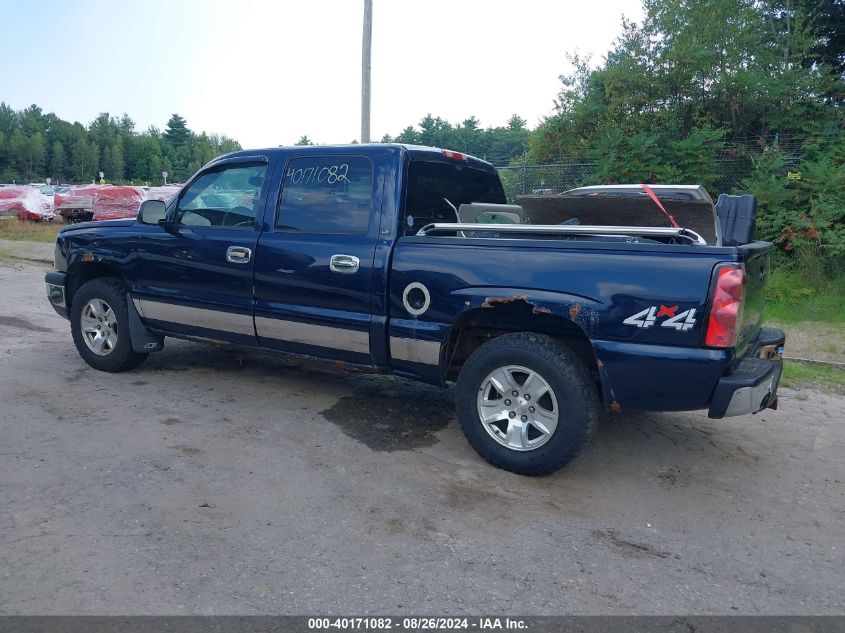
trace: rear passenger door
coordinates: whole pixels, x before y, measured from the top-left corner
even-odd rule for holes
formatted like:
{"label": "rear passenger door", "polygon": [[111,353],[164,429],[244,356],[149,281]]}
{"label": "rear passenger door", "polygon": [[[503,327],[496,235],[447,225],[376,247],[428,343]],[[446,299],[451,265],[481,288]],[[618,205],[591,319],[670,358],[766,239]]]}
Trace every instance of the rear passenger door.
{"label": "rear passenger door", "polygon": [[379,228],[378,213],[381,192],[376,189],[373,163],[368,156],[354,154],[321,154],[291,157],[284,168],[275,216],[258,240],[255,274],[255,327],[261,345],[286,351],[371,365],[370,331],[372,308],[373,261]]}

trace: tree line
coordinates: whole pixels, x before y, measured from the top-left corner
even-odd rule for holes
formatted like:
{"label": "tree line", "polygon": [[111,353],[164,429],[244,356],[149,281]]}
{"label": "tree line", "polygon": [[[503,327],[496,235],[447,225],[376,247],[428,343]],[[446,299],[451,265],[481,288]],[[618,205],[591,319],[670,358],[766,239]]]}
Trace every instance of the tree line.
{"label": "tree line", "polygon": [[552,115],[546,118],[531,137],[529,156],[534,163],[577,159],[598,161],[598,177],[604,180],[712,181],[715,160],[730,155],[738,142],[757,141],[760,151],[775,138],[782,142],[814,135],[834,135],[842,133],[845,59],[845,2],[838,0],[643,0],[643,21],[623,21],[623,32],[600,65],[593,65],[590,59],[574,55],[569,58],[574,71],[561,77],[562,85]]}
{"label": "tree line", "polygon": [[643,0],[643,21],[623,21],[623,32],[600,64],[574,54],[570,59],[573,72],[561,77],[562,85],[553,111],[530,136],[528,161],[538,163],[590,161],[594,163],[597,182],[669,182],[714,184],[719,175],[719,162],[725,159],[745,159],[753,165],[750,175],[735,191],[755,193],[759,201],[757,237],[777,242],[781,256],[828,272],[845,269],[845,0]]}
{"label": "tree line", "polygon": [[[409,125],[396,135],[385,134],[379,142],[384,143],[396,143],[411,144],[445,148],[469,154],[483,159],[497,165],[506,165],[519,157],[524,156],[527,150],[531,131],[526,125],[527,121],[514,113],[504,126],[490,127],[483,128],[478,118],[471,116],[458,124],[453,124],[442,118],[428,113],[416,126]],[[303,135],[295,144],[301,146],[315,144],[307,135]]]}
{"label": "tree line", "polygon": [[474,115],[457,124],[453,124],[439,117],[428,114],[419,122],[418,126],[408,126],[395,136],[385,135],[380,141],[384,143],[389,142],[424,145],[451,149],[469,154],[499,165],[506,164],[526,153],[531,132],[526,125],[526,120],[515,114],[502,126],[482,128],[480,122]]}
{"label": "tree line", "polygon": [[53,183],[99,181],[99,172],[103,172],[105,179],[113,183],[142,182],[161,183],[163,171],[168,173],[170,181],[184,181],[204,164],[220,154],[241,149],[239,142],[225,136],[194,132],[189,129],[184,118],[177,114],[171,116],[164,131],[151,127],[140,133],[136,131],[134,122],[127,114],[117,117],[103,112],[86,127],[78,122],[70,123],[51,113],[45,114],[37,104],[17,112],[5,103],[0,103],[0,182],[43,182],[49,177]]}
{"label": "tree line", "polygon": [[[154,126],[138,133],[133,120],[126,113],[119,117],[102,112],[87,127],[78,122],[70,123],[51,113],[45,113],[36,104],[17,112],[5,103],[0,103],[0,182],[43,182],[49,177],[53,183],[98,181],[100,171],[108,182],[161,182],[163,172],[167,172],[171,181],[182,182],[217,155],[241,149],[237,141],[229,137],[190,131],[183,116],[172,114],[163,132]],[[504,126],[482,128],[478,119],[473,116],[456,125],[429,114],[420,121],[418,127],[408,126],[395,136],[385,135],[380,141],[437,146],[465,152],[502,165],[526,153],[531,133],[524,120],[515,114]],[[306,135],[296,143],[300,145],[314,144]]]}

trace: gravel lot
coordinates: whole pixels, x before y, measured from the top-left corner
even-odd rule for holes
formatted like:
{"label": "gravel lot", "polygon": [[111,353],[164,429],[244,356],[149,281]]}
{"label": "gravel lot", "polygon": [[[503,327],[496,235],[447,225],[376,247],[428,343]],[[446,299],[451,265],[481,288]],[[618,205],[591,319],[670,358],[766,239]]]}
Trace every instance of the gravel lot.
{"label": "gravel lot", "polygon": [[54,314],[43,295],[43,267],[0,262],[0,586],[0,614],[283,614],[370,613],[843,614],[845,578],[845,397],[785,390],[779,411],[724,421],[709,421],[704,414],[619,414],[603,420],[595,441],[572,466],[550,478],[529,479],[496,470],[480,460],[464,441],[453,416],[451,392],[390,378],[340,375],[291,366],[279,359],[169,340],[164,351],[133,372],[113,376],[89,369],[74,351],[67,323]]}

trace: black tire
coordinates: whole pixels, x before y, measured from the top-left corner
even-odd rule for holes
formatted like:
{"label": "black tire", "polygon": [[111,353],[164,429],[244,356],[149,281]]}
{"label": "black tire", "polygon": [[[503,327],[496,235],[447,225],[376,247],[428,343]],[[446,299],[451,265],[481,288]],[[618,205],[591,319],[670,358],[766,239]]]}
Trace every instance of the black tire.
{"label": "black tire", "polygon": [[[597,391],[583,362],[572,350],[549,336],[531,333],[514,333],[498,337],[478,348],[466,361],[458,377],[456,391],[456,407],[459,420],[466,438],[479,455],[496,467],[523,475],[536,476],[548,475],[562,468],[578,455],[593,434],[599,417],[599,405]],[[498,368],[514,365],[524,367],[538,373],[551,389],[557,402],[558,414],[557,426],[545,443],[533,449],[517,450],[507,447],[495,439],[482,423],[478,410],[477,398],[488,376]]]}
{"label": "black tire", "polygon": [[[134,352],[131,345],[126,294],[126,288],[121,280],[109,277],[95,279],[83,284],[73,296],[70,313],[71,331],[76,348],[87,364],[96,369],[107,372],[121,372],[137,367],[146,359],[147,354]],[[82,330],[82,312],[87,303],[96,299],[105,302],[111,309],[115,316],[117,338],[114,347],[104,355],[97,355],[86,343]]]}

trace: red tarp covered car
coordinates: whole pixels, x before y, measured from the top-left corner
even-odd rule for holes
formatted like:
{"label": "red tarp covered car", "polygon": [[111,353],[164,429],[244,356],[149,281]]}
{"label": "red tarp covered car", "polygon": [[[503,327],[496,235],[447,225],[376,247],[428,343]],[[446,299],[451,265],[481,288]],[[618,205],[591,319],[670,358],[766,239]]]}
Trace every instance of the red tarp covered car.
{"label": "red tarp covered car", "polygon": [[16,216],[22,219],[51,221],[55,216],[52,198],[41,193],[40,188],[28,186],[13,186],[9,187],[0,187],[0,216]]}
{"label": "red tarp covered car", "polygon": [[67,222],[75,222],[93,220],[102,220],[134,217],[141,203],[146,197],[144,191],[139,187],[90,184],[71,187],[70,192],[55,195],[55,209]]}
{"label": "red tarp covered car", "polygon": [[94,220],[103,220],[135,217],[141,203],[145,198],[145,193],[140,187],[130,186],[115,186],[105,185],[99,189],[93,207]]}

